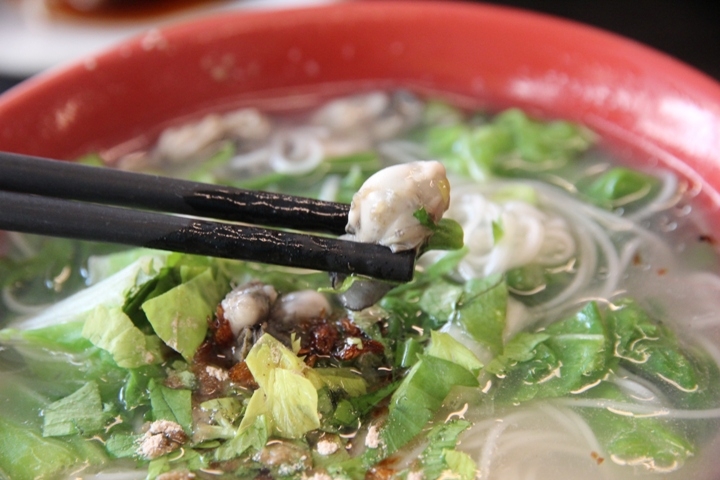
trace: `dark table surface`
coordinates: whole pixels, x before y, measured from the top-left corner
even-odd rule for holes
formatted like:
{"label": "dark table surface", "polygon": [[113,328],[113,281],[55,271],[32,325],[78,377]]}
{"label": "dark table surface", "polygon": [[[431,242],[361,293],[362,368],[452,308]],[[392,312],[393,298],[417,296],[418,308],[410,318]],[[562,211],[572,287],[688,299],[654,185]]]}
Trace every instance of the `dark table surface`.
{"label": "dark table surface", "polygon": [[[716,14],[714,2],[693,0],[503,0],[489,0],[485,2],[537,11],[586,23],[631,38],[668,54],[698,69],[720,81],[720,15]],[[0,93],[24,79],[4,76],[0,72]]]}

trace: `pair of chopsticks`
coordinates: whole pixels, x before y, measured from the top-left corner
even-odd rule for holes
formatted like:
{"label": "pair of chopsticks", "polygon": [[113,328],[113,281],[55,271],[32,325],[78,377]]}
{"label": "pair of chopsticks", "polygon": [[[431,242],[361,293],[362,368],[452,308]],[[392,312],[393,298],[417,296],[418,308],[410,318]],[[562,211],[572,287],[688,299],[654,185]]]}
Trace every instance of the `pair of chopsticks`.
{"label": "pair of chopsticks", "polygon": [[[396,282],[407,282],[413,278],[415,251],[393,253],[384,246],[346,241],[332,238],[258,227],[253,225],[339,235],[345,232],[350,205],[266,192],[252,191],[41,158],[0,152],[0,230],[4,230],[122,244],[347,274],[356,274]],[[221,219],[226,222],[209,221],[205,218]]]}

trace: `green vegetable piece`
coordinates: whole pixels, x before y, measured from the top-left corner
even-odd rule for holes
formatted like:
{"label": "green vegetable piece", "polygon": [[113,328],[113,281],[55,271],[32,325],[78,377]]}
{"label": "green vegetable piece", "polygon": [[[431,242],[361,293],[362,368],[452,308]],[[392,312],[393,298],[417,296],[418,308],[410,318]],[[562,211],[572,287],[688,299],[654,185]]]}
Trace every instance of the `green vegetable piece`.
{"label": "green vegetable piece", "polygon": [[491,225],[492,229],[493,241],[494,243],[498,243],[502,238],[504,235],[504,230],[502,226],[501,222],[495,221],[493,221]]}
{"label": "green vegetable piece", "polygon": [[503,343],[502,338],[503,331],[505,327],[508,295],[507,287],[500,274],[486,278],[469,280],[463,287],[463,292],[457,302],[454,315],[459,322],[474,339],[490,348],[493,353],[497,354],[501,352]]}
{"label": "green vegetable piece", "polygon": [[237,418],[239,418],[243,411],[243,405],[237,398],[231,397],[220,397],[222,398],[217,398],[206,401],[200,404],[200,408],[205,411],[213,412],[214,416],[220,416],[225,420],[232,424]]}
{"label": "green vegetable piece", "polygon": [[508,286],[517,292],[533,292],[546,286],[548,281],[545,270],[542,266],[535,264],[529,264],[509,270],[506,274],[506,281]]}
{"label": "green vegetable piece", "polygon": [[215,278],[211,269],[207,268],[204,272],[158,296],[145,301],[142,305],[142,309],[146,315],[156,334],[168,345],[190,361],[205,338],[208,326],[207,319],[212,316],[217,305],[229,288],[226,283]]}
{"label": "green vegetable piece", "polygon": [[161,457],[151,460],[148,465],[147,480],[153,480],[162,474],[170,471],[171,468],[168,456],[161,456]]}
{"label": "green vegetable piece", "polygon": [[431,342],[425,354],[435,357],[450,361],[459,365],[465,368],[476,376],[478,375],[480,370],[483,366],[474,353],[447,333],[435,331],[431,331]]}
{"label": "green vegetable piece", "polygon": [[519,363],[530,361],[537,355],[536,347],[550,338],[549,334],[541,333],[533,333],[521,332],[514,337],[505,345],[503,353],[495,358],[486,366],[485,371],[498,375],[504,375],[509,368],[514,366]]}
{"label": "green vegetable piece", "polygon": [[267,442],[269,434],[267,421],[264,415],[255,416],[252,422],[244,427],[239,428],[235,437],[226,442],[215,451],[215,460],[220,461],[230,460],[238,457],[250,449],[257,451],[263,448]]}
{"label": "green vegetable piece", "polygon": [[281,369],[274,369],[271,373],[268,387],[266,391],[270,412],[273,419],[273,432],[284,438],[300,438],[309,431],[319,428],[320,424],[318,413],[318,397],[316,388],[308,379],[299,374],[289,370]]}
{"label": "green vegetable piece", "polygon": [[434,156],[446,157],[454,153],[454,147],[457,141],[468,133],[468,127],[464,125],[454,124],[449,125],[439,125],[428,129],[426,133],[424,142],[430,154]]}
{"label": "green vegetable piece", "polygon": [[192,391],[183,389],[174,390],[159,384],[153,378],[149,383],[148,387],[152,411],[153,420],[166,420],[178,423],[189,436],[192,432],[192,403],[191,399]]}
{"label": "green vegetable piece", "polygon": [[537,206],[539,202],[537,190],[532,186],[519,183],[503,187],[492,193],[490,198],[493,202],[502,203],[510,201],[520,201]]}
{"label": "green vegetable piece", "polygon": [[[618,463],[644,467],[654,470],[674,470],[682,466],[686,460],[695,455],[696,449],[680,430],[673,428],[672,423],[665,421],[660,417],[654,418],[641,418],[617,414],[605,409],[579,409],[579,413],[586,419],[608,454]],[[629,400],[613,385],[604,383],[591,391],[592,397],[623,401]]]}
{"label": "green vegetable piece", "polygon": [[206,468],[208,467],[208,462],[205,457],[193,449],[183,448],[182,453],[179,457],[175,452],[149,461],[146,479],[151,480],[158,478],[161,474],[169,472],[178,472],[178,476],[182,475],[189,471],[191,472]]}
{"label": "green vegetable piece", "polygon": [[444,459],[450,470],[450,471],[459,476],[460,480],[473,480],[476,478],[477,466],[471,457],[466,453],[453,450],[444,450]]}
{"label": "green vegetable piece", "polygon": [[665,327],[653,321],[637,304],[630,300],[619,303],[619,308],[609,311],[607,315],[608,326],[614,337],[613,353],[619,360],[621,365],[630,370],[675,390],[680,394],[687,394],[697,392],[703,382],[692,358],[684,352],[673,333]]}
{"label": "green vegetable piece", "polygon": [[471,426],[471,423],[464,420],[454,419],[449,422],[440,424],[433,427],[427,435],[428,444],[425,448],[420,456],[420,460],[424,477],[428,480],[434,480],[440,478],[443,472],[451,468],[446,461],[446,452],[451,451],[457,446],[458,438],[461,433]]}
{"label": "green vegetable piece", "polygon": [[472,179],[483,180],[491,173],[497,161],[511,153],[514,147],[512,133],[494,124],[484,124],[475,128],[456,143],[455,149],[464,161],[464,168]]}
{"label": "green vegetable piece", "polygon": [[95,345],[109,352],[118,366],[125,368],[136,368],[141,366],[162,362],[161,340],[154,335],[144,335],[123,312],[119,307],[109,308],[98,306],[91,312],[84,325],[82,335]]}
{"label": "green vegetable piece", "polygon": [[437,324],[442,325],[454,317],[457,309],[457,304],[463,293],[463,285],[447,280],[443,278],[439,278],[429,284],[422,292],[418,304],[411,305],[413,316],[416,312],[418,307],[430,316]]}
{"label": "green vegetable piece", "polygon": [[348,368],[314,368],[313,371],[318,374],[323,384],[330,390],[334,392],[340,390],[345,391],[349,396],[354,397],[367,393],[367,383],[364,378],[353,372]]}
{"label": "green vegetable piece", "polygon": [[456,250],[461,249],[464,245],[464,234],[461,225],[454,220],[447,218],[440,219],[437,223],[433,222],[425,208],[423,207],[413,213],[413,216],[424,226],[430,229],[433,233],[424,249],[425,251],[430,250]]}
{"label": "green vegetable piece", "polygon": [[317,389],[324,385],[322,377],[311,369],[294,353],[269,334],[265,334],[253,346],[246,358],[247,366],[260,387],[252,396],[240,428],[245,428],[258,415],[266,415],[270,426],[269,430],[271,435],[276,435],[286,438],[300,438],[310,430],[316,429],[321,425],[318,413],[318,398]]}
{"label": "green vegetable piece", "polygon": [[425,355],[413,366],[392,396],[389,407],[389,415],[380,433],[380,444],[378,449],[370,449],[365,457],[373,463],[392,454],[413,439],[433,417],[452,388],[456,386],[477,386],[478,382],[475,376],[465,368],[453,362],[435,357]]}
{"label": "green vegetable piece", "polygon": [[94,382],[89,382],[72,394],[49,405],[43,411],[43,436],[48,437],[72,435],[76,434],[89,435],[103,430],[110,415],[103,408],[98,385]]}
{"label": "green vegetable piece", "polygon": [[494,371],[499,377],[499,383],[495,391],[496,399],[501,401],[516,402],[526,401],[536,398],[547,398],[558,397],[571,393],[580,393],[598,384],[609,367],[607,360],[609,346],[598,308],[594,302],[590,302],[574,316],[550,325],[541,334],[520,334],[517,339],[509,342],[505,353],[491,362],[487,371]]}
{"label": "green vegetable piece", "polygon": [[168,252],[144,248],[135,248],[104,255],[93,255],[88,258],[87,263],[87,277],[89,283],[94,284],[107,278],[121,271],[126,267],[144,258],[153,257],[157,259],[158,264],[162,264],[167,256]]}
{"label": "green vegetable piece", "polygon": [[162,378],[164,373],[160,366],[154,365],[153,366],[128,370],[128,372],[125,383],[120,392],[119,397],[123,404],[126,410],[130,411],[140,406],[149,405],[150,401],[148,390],[149,381],[153,378]]}
{"label": "green vegetable piece", "polygon": [[105,442],[105,448],[110,455],[115,458],[132,458],[138,456],[138,451],[139,441],[142,436],[140,435],[124,434],[114,434]]}
{"label": "green vegetable piece", "polygon": [[273,424],[272,418],[269,414],[269,409],[267,403],[267,397],[265,393],[262,389],[256,389],[253,393],[246,406],[245,412],[241,421],[239,428],[242,430],[250,427],[255,422],[257,417],[263,417],[266,423],[269,434],[272,434]]}
{"label": "green vegetable piece", "polygon": [[359,419],[359,414],[351,402],[345,399],[341,399],[338,403],[333,414],[333,423],[345,426],[356,426]]}
{"label": "green vegetable piece", "polygon": [[588,149],[594,141],[594,136],[587,130],[573,123],[564,121],[539,121],[531,119],[521,109],[509,109],[496,116],[493,120],[493,125],[507,130],[513,138],[513,150],[526,162],[543,165],[545,169],[558,168],[566,163],[579,153]]}
{"label": "green vegetable piece", "polygon": [[423,352],[423,345],[416,337],[410,337],[405,340],[400,348],[396,352],[395,364],[402,368],[408,368],[415,364],[418,360],[418,356]]}
{"label": "green vegetable piece", "polygon": [[353,153],[348,155],[326,158],[324,161],[328,169],[328,174],[345,174],[349,173],[354,169],[358,169],[363,173],[373,173],[382,168],[382,163],[378,155],[375,151],[367,151],[363,152]]}
{"label": "green vegetable piece", "polygon": [[354,397],[347,400],[352,404],[353,408],[357,410],[360,416],[363,416],[370,412],[377,404],[390,395],[398,388],[401,382],[397,381],[384,386],[373,392],[371,392],[359,397]]}
{"label": "green vegetable piece", "polygon": [[[27,369],[26,373],[34,379],[33,388],[49,398],[61,398],[71,394],[91,380],[98,385],[102,398],[116,398],[126,379],[128,371],[117,366],[108,353],[96,347],[81,335],[84,322],[69,322],[49,327],[45,327],[29,330],[3,330],[0,334],[3,344],[12,346],[21,355]],[[2,390],[7,390],[6,384]]]}
{"label": "green vegetable piece", "polygon": [[87,314],[99,305],[113,306],[122,305],[129,291],[144,283],[157,274],[157,269],[162,263],[162,259],[155,256],[144,256],[138,260],[117,273],[54,304],[48,308],[17,325],[18,328],[27,329],[37,329],[70,322],[84,321]]}
{"label": "green vegetable piece", "polygon": [[76,163],[92,166],[101,167],[106,165],[102,157],[97,153],[90,153],[80,157],[75,160]]}
{"label": "green vegetable piece", "polygon": [[62,351],[68,353],[83,353],[93,346],[87,339],[82,336],[82,330],[84,325],[84,321],[75,321],[28,330],[8,329],[0,330],[0,342],[6,345],[22,346],[26,346],[54,351]]}
{"label": "green vegetable piece", "polygon": [[[245,360],[247,365],[255,380],[261,388],[268,388],[270,385],[270,376],[273,371],[277,369],[283,369],[292,371],[298,373],[302,373],[311,369],[293,352],[272,336],[268,334],[264,334],[252,347]],[[323,386],[319,383],[318,387]]]}
{"label": "green vegetable piece", "polygon": [[623,167],[614,167],[604,173],[586,188],[582,192],[594,202],[601,206],[612,208],[620,207],[647,197],[659,184],[658,179],[650,175],[634,170]]}
{"label": "green vegetable piece", "polygon": [[18,424],[11,422],[0,416],[0,478],[16,480],[29,480],[67,478],[72,470],[81,464],[88,465],[101,465],[108,461],[101,444],[96,441],[88,440],[78,436],[72,436],[61,439],[51,438],[43,438],[39,431],[24,424]]}

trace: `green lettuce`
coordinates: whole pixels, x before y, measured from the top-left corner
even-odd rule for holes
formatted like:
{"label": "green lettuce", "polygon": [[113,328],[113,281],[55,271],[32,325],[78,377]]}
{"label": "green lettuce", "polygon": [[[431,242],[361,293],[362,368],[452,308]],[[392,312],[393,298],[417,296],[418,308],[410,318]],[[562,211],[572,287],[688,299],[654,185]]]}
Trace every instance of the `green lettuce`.
{"label": "green lettuce", "polygon": [[197,349],[205,339],[208,327],[208,318],[212,317],[217,305],[230,288],[224,276],[217,275],[209,268],[198,274],[192,276],[193,271],[189,268],[185,271],[181,271],[181,276],[192,277],[186,281],[157,296],[143,302],[142,309],[156,334],[168,345],[188,360],[192,359]]}
{"label": "green lettuce", "polygon": [[104,464],[107,460],[103,447],[99,442],[76,436],[57,438],[44,438],[40,432],[23,424],[13,423],[0,416],[0,477],[15,480],[51,480],[68,476],[72,470],[76,470],[78,465],[98,466]]}
{"label": "green lettuce", "polygon": [[[612,456],[616,463],[641,466],[654,471],[675,470],[696,453],[696,449],[684,432],[661,418],[644,418],[618,414],[606,409],[581,409],[580,412],[588,422],[607,453]],[[629,400],[613,385],[604,382],[590,392],[590,397],[624,401]]]}
{"label": "green lettuce", "polygon": [[483,365],[478,359],[475,354],[462,344],[453,338],[450,334],[436,331],[431,331],[431,342],[426,350],[426,354],[435,357],[447,360],[457,364],[465,368],[473,374],[477,376]]}
{"label": "green lettuce", "polygon": [[650,175],[634,170],[623,167],[614,167],[603,173],[589,185],[581,190],[590,200],[600,206],[608,208],[615,208],[646,199],[657,189],[660,183],[658,179]]}
{"label": "green lettuce", "polygon": [[128,371],[117,366],[108,352],[95,346],[82,336],[84,322],[77,321],[27,330],[7,329],[0,331],[0,342],[13,348],[22,358],[27,368],[27,372],[35,381],[33,387],[49,398],[59,398],[69,395],[90,381],[94,381],[98,386],[103,398],[116,398],[126,379]]}
{"label": "green lettuce", "polygon": [[352,397],[363,395],[367,392],[367,381],[361,376],[347,368],[314,368],[313,370],[319,377],[321,382],[332,391],[342,390]]}
{"label": "green lettuce", "polygon": [[162,362],[161,341],[156,335],[146,335],[134,325],[131,319],[118,307],[108,308],[101,305],[91,312],[84,325],[82,335],[98,347],[108,351],[117,365],[124,368],[135,368],[146,365]]}
{"label": "green lettuce", "polygon": [[365,456],[370,463],[374,463],[392,454],[416,437],[434,416],[451,390],[457,386],[473,387],[479,385],[476,377],[464,367],[453,362],[425,354],[409,371],[391,397],[388,416],[380,432],[380,441],[377,449],[369,449]]}
{"label": "green lettuce", "polygon": [[538,334],[519,334],[505,346],[505,352],[490,363],[487,371],[496,375],[499,381],[494,391],[495,399],[514,403],[533,399],[559,397],[574,392],[580,392],[593,386],[605,375],[609,366],[608,359],[609,346],[606,335],[606,331],[597,306],[594,302],[590,302],[574,316],[550,325]]}
{"label": "green lettuce", "polygon": [[153,420],[166,420],[178,423],[189,436],[192,432],[192,424],[193,426],[191,391],[183,389],[172,389],[159,384],[153,379],[151,379],[148,386]]}
{"label": "green lettuce", "polygon": [[253,421],[245,424],[245,426],[238,428],[237,433],[234,437],[216,449],[214,458],[218,461],[230,460],[238,457],[250,449],[257,451],[263,448],[267,442],[269,437],[268,424],[265,415],[261,414],[253,417]]}
{"label": "green lettuce", "polygon": [[424,226],[431,230],[432,234],[423,248],[423,251],[432,250],[460,250],[464,245],[464,234],[461,226],[457,221],[447,218],[441,218],[437,223],[433,222],[425,208],[423,207],[413,213],[413,216]]}
{"label": "green lettuce", "polygon": [[105,425],[112,415],[103,407],[99,389],[96,383],[88,382],[76,392],[49,405],[43,411],[43,437],[64,436],[78,434],[85,436],[104,430]]}
{"label": "green lettuce", "polygon": [[502,335],[505,327],[508,295],[507,286],[500,275],[479,279],[472,279],[463,286],[463,290],[456,303],[453,315],[457,320],[474,339],[490,348],[493,353],[499,353],[502,349],[503,342]]}
{"label": "green lettuce", "polygon": [[[435,480],[441,477],[445,471],[450,470],[456,473],[461,474],[449,465],[448,458],[448,453],[454,451],[457,445],[459,435],[472,425],[466,420],[453,419],[451,421],[434,426],[427,435],[428,444],[419,457],[424,477],[428,480]],[[453,458],[453,454],[449,454],[449,458],[453,463],[460,464],[462,460]],[[473,468],[473,478],[475,473]]]}
{"label": "green lettuce", "polygon": [[579,125],[564,121],[540,121],[532,119],[519,109],[509,109],[477,125],[468,125],[451,123],[428,127],[422,136],[422,141],[431,155],[441,158],[449,171],[482,180],[493,174],[498,175],[532,175],[539,171],[555,170],[561,168],[577,158],[579,154],[588,150],[595,141],[594,135]]}
{"label": "green lettuce", "polygon": [[72,295],[37,314],[14,324],[13,328],[25,330],[54,326],[64,323],[84,320],[87,314],[99,306],[118,306],[123,305],[129,292],[146,282],[157,274],[165,259],[159,256],[144,256],[116,273],[95,284]]}
{"label": "green lettuce", "polygon": [[253,394],[240,426],[241,429],[249,428],[261,414],[266,416],[271,434],[286,438],[300,438],[309,431],[319,428],[320,424],[318,413],[318,396],[317,389],[323,387],[323,382],[318,374],[311,369],[294,353],[269,334],[264,334],[252,347],[246,358],[247,365],[259,387]]}

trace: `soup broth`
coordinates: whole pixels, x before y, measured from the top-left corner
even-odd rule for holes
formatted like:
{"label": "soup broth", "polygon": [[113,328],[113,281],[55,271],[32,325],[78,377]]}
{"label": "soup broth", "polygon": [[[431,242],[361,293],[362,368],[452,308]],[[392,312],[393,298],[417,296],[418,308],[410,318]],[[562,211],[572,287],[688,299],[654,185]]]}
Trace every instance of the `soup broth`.
{"label": "soup broth", "polygon": [[[560,120],[540,121],[517,109],[489,113],[459,109],[445,102],[404,91],[373,91],[328,102],[300,115],[276,115],[249,108],[213,114],[164,130],[153,146],[114,159],[112,167],[349,203],[366,180],[385,166],[438,159],[446,168],[451,188],[447,217],[462,227],[463,248],[449,250],[421,249],[413,282],[392,287],[380,301],[359,311],[343,308],[343,293],[357,278],[332,283],[327,274],[258,264],[7,233],[1,238],[0,373],[0,477],[10,479],[61,478],[76,479],[294,478],[523,479],[716,478],[720,408],[720,281],[715,237],[694,204],[695,188],[668,169],[629,167],[597,147],[598,138],[584,127]],[[104,165],[104,159],[92,154],[79,161]]]}

